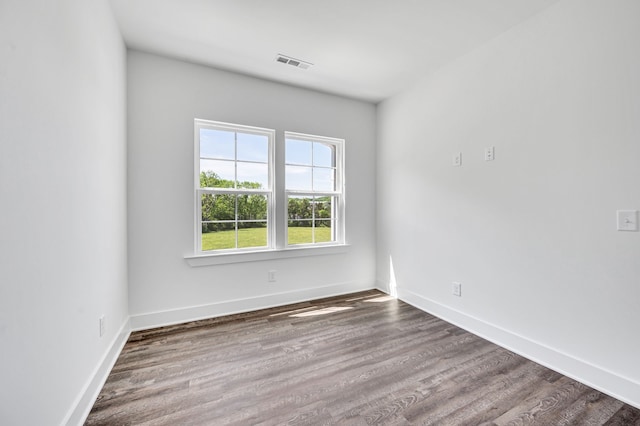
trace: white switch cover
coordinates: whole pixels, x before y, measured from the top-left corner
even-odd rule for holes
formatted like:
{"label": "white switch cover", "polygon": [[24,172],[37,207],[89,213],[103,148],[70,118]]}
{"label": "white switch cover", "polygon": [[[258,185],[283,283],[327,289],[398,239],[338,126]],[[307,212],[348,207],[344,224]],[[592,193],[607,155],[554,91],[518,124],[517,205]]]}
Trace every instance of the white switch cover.
{"label": "white switch cover", "polygon": [[617,231],[638,231],[638,210],[617,210]]}
{"label": "white switch cover", "polygon": [[453,154],[453,163],[452,161],[453,166],[454,166],[458,167],[462,165],[462,153],[460,152]]}
{"label": "white switch cover", "polygon": [[491,147],[486,147],[485,150],[485,161],[491,161],[495,160],[495,149],[492,145]]}
{"label": "white switch cover", "polygon": [[461,297],[461,283],[457,282],[453,282],[452,285],[452,294],[455,296]]}

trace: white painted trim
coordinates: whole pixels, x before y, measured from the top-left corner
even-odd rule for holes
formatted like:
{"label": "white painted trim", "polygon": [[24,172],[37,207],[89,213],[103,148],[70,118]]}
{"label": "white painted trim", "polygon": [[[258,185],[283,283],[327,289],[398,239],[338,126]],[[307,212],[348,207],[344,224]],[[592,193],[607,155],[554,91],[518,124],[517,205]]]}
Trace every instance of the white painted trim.
{"label": "white painted trim", "polygon": [[291,247],[284,249],[259,250],[249,251],[235,251],[226,253],[185,255],[184,258],[191,267],[209,266],[214,265],[237,263],[263,261],[288,258],[324,255],[342,254],[348,252],[350,246],[347,244],[318,244],[296,247]]}
{"label": "white painted trim", "polygon": [[270,294],[251,298],[231,300],[222,302],[171,310],[132,315],[130,319],[132,331],[142,330],[228,315],[247,312],[317,299],[336,296],[361,291],[375,289],[372,284],[348,282],[326,286],[294,291]]}
{"label": "white painted trim", "polygon": [[[520,335],[493,324],[487,322],[446,306],[405,289],[398,288],[398,298],[403,301],[417,308],[444,320],[535,362],[640,409],[640,383],[621,376],[613,372]],[[378,288],[383,287],[378,283]]]}
{"label": "white painted trim", "polygon": [[375,289],[387,294],[390,294],[389,288],[390,287],[381,280],[377,279],[375,282]]}
{"label": "white painted trim", "polygon": [[123,324],[113,341],[92,374],[63,421],[62,425],[72,426],[77,425],[83,425],[87,418],[114,365],[118,358],[131,333],[130,321],[128,318]]}

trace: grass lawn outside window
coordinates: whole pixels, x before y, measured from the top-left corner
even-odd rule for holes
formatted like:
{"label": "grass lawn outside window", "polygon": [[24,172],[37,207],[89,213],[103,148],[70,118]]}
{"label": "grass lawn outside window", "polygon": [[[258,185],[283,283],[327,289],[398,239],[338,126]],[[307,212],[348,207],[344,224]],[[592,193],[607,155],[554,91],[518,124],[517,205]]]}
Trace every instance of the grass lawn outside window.
{"label": "grass lawn outside window", "polygon": [[[315,238],[316,242],[327,241],[331,241],[331,229],[328,227],[319,227],[315,228],[307,227],[288,227],[288,236],[289,244],[304,244],[310,242],[312,230],[315,230]],[[228,248],[234,246],[235,230],[212,232],[202,234],[202,247],[203,251],[215,250]],[[265,247],[267,244],[267,239],[266,228],[247,228],[238,230],[238,243],[239,247]]]}

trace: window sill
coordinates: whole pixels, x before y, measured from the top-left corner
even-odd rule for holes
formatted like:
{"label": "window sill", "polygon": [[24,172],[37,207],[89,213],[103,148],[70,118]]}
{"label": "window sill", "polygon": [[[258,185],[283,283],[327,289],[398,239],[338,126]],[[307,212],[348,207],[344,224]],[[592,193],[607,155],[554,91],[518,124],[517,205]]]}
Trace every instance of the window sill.
{"label": "window sill", "polygon": [[185,255],[184,258],[191,267],[196,267],[227,264],[264,261],[289,258],[339,254],[348,252],[350,246],[346,244],[338,245],[312,246],[270,250],[215,254]]}

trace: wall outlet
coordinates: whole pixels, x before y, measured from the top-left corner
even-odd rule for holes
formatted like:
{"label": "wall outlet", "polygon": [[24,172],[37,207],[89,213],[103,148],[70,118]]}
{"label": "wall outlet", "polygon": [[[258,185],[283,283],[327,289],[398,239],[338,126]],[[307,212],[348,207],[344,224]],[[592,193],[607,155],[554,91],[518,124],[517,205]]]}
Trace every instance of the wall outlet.
{"label": "wall outlet", "polygon": [[617,231],[638,231],[638,210],[617,210]]}
{"label": "wall outlet", "polygon": [[268,282],[276,282],[276,270],[269,270],[268,273]]}
{"label": "wall outlet", "polygon": [[99,335],[101,338],[104,334],[106,329],[106,319],[104,315],[99,318]]}
{"label": "wall outlet", "polygon": [[454,296],[461,297],[461,283],[457,282],[453,282],[452,285],[452,293]]}

